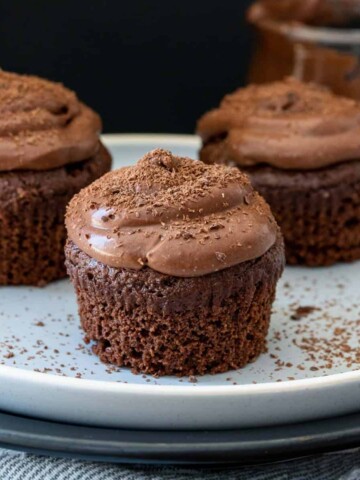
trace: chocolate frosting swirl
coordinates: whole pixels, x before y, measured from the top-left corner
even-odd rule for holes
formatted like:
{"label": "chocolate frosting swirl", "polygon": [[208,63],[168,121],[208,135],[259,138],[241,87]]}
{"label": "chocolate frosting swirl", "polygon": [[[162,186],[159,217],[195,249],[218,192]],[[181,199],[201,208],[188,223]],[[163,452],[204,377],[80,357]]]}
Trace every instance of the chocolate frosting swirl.
{"label": "chocolate frosting swirl", "polygon": [[101,128],[101,122],[98,115],[78,100],[74,92],[70,91],[60,84],[51,82],[37,77],[21,75],[0,71],[0,171],[21,170],[25,169],[38,170],[46,170],[56,168],[71,163],[84,160],[94,155],[99,147],[99,132]]}
{"label": "chocolate frosting swirl", "polygon": [[180,277],[194,277],[217,271],[260,256],[266,252],[275,242],[278,228],[266,203],[253,189],[247,176],[237,169],[215,165],[206,165],[201,162],[173,156],[170,152],[158,149],[146,154],[134,167],[126,167],[109,173],[86,188],[73,198],[69,205],[66,217],[66,224],[69,238],[82,250],[93,258],[111,267],[137,269],[147,266],[159,272]]}
{"label": "chocolate frosting swirl", "polygon": [[315,169],[346,161],[360,158],[360,104],[354,100],[337,96],[324,87],[313,84],[306,84],[288,77],[284,81],[263,85],[254,85],[238,90],[224,98],[219,107],[205,114],[198,122],[197,130],[205,143],[217,138],[223,138],[226,159],[243,166],[249,166],[263,163],[284,169]]}

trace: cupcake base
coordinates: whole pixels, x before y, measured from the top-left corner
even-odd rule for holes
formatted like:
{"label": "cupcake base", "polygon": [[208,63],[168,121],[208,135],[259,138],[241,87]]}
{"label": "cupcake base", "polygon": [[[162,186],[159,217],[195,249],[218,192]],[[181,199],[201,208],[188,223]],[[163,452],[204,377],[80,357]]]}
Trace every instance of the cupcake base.
{"label": "cupcake base", "polygon": [[[248,174],[254,187],[266,200],[269,204],[276,220],[281,228],[285,242],[287,263],[314,266],[322,266],[331,265],[337,262],[350,262],[360,259],[360,159],[312,171],[287,171],[268,166],[262,165],[251,167],[241,167],[241,170]],[[223,141],[220,139],[203,147],[200,153],[200,159],[206,163],[227,163],[224,153]]]}
{"label": "cupcake base", "polygon": [[267,201],[270,205],[273,213],[282,230],[284,236],[286,249],[286,259],[288,264],[302,264],[310,266],[326,266],[341,262],[349,262],[360,259],[360,160],[312,172],[279,172],[270,167],[261,167],[245,170],[249,175],[254,186]]}
{"label": "cupcake base", "polygon": [[82,162],[47,171],[30,171],[0,172],[0,285],[32,285],[41,286],[66,275],[66,270],[64,264],[64,246],[66,238],[66,232],[64,224],[64,217],[66,206],[73,195],[109,170],[111,165],[111,158],[105,147],[101,146],[100,150],[94,157]]}
{"label": "cupcake base", "polygon": [[145,267],[139,271],[109,267],[91,258],[69,240],[65,248],[67,269],[76,290],[81,321],[87,339],[95,342],[94,351],[102,361],[131,368],[135,372],[149,373],[156,376],[165,375],[192,375],[221,372],[242,367],[255,359],[264,350],[277,281],[282,273],[284,262],[283,244],[280,235],[272,248],[261,257],[203,277],[184,278],[165,275]]}

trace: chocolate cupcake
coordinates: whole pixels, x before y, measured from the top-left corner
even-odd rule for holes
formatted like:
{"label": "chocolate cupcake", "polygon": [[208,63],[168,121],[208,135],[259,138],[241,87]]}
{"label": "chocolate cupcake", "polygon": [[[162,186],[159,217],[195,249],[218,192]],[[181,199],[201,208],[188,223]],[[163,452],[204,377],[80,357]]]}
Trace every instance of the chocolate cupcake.
{"label": "chocolate cupcake", "polygon": [[263,351],[277,282],[283,270],[284,258],[282,237],[267,204],[252,187],[246,175],[235,169],[175,157],[169,152],[158,149],[147,154],[134,166],[111,172],[84,189],[72,199],[67,210],[66,223],[69,238],[65,249],[67,269],[76,291],[81,321],[87,339],[95,342],[94,351],[104,361],[131,368],[135,371],[159,375],[171,374],[184,375],[215,373],[241,367],[253,360]]}
{"label": "chocolate cupcake", "polygon": [[109,170],[111,163],[110,155],[98,139],[101,123],[98,115],[79,101],[74,93],[61,85],[37,77],[14,74],[0,71],[0,285],[15,285],[19,284],[42,285],[66,275],[64,263],[64,246],[66,238],[64,219],[66,205],[73,195]]}
{"label": "chocolate cupcake", "polygon": [[250,176],[253,185],[268,202],[284,236],[287,262],[291,264],[304,264],[314,266],[329,265],[341,261],[353,261],[360,258],[360,104],[353,100],[337,96],[324,87],[313,84],[305,84],[290,78],[280,82],[240,89],[224,98],[219,108],[206,113],[198,122],[197,130],[204,142],[199,157],[206,163],[217,163],[238,166]]}

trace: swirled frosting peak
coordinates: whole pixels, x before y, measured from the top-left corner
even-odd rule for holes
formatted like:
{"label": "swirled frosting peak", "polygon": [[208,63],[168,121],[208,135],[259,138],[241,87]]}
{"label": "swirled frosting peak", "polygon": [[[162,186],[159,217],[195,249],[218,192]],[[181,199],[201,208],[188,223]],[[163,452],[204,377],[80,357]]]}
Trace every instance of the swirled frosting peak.
{"label": "swirled frosting peak", "polygon": [[60,84],[51,82],[34,76],[21,75],[0,71],[0,171],[29,169],[34,170],[45,170],[84,160],[95,154],[99,146],[99,132],[101,128],[101,122],[98,115],[78,100],[74,92],[70,91]]}
{"label": "swirled frosting peak", "polygon": [[315,169],[350,160],[360,158],[360,104],[354,100],[338,96],[323,86],[303,83],[292,78],[288,78],[283,81],[262,85],[252,85],[238,90],[224,98],[219,107],[205,114],[198,122],[197,130],[205,143],[222,140],[223,146],[223,154],[226,160],[244,166],[266,164],[285,169]]}
{"label": "swirled frosting peak", "polygon": [[68,207],[66,222],[69,238],[83,251],[93,258],[111,267],[137,269],[147,266],[159,272],[180,277],[199,276],[220,270],[260,256],[266,252],[275,242],[277,226],[265,201],[253,190],[247,177],[237,169],[218,165],[206,165],[201,162],[174,156],[168,151],[158,149],[148,153],[135,166],[122,168],[109,173],[86,188],[73,198]]}

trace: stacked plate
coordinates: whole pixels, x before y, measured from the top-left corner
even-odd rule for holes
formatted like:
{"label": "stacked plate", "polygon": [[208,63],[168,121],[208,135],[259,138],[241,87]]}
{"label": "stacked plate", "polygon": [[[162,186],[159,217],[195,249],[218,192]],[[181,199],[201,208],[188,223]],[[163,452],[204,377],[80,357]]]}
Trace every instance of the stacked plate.
{"label": "stacked plate", "polygon": [[[76,302],[72,287],[66,279],[43,288],[15,287],[1,288],[0,303],[0,410],[0,444],[7,447],[58,455],[69,455],[116,461],[133,461],[187,463],[241,462],[262,461],[360,445],[360,311],[359,292],[360,262],[317,269],[288,267],[279,283],[268,343],[268,350],[254,363],[241,370],[210,376],[183,378],[134,375],[128,370],[101,364],[91,350],[91,345],[84,345],[78,319]],[[107,135],[103,139],[114,155],[114,168],[134,163],[146,152],[157,147],[168,148],[176,154],[197,158],[198,140],[192,136],[148,135]]]}

